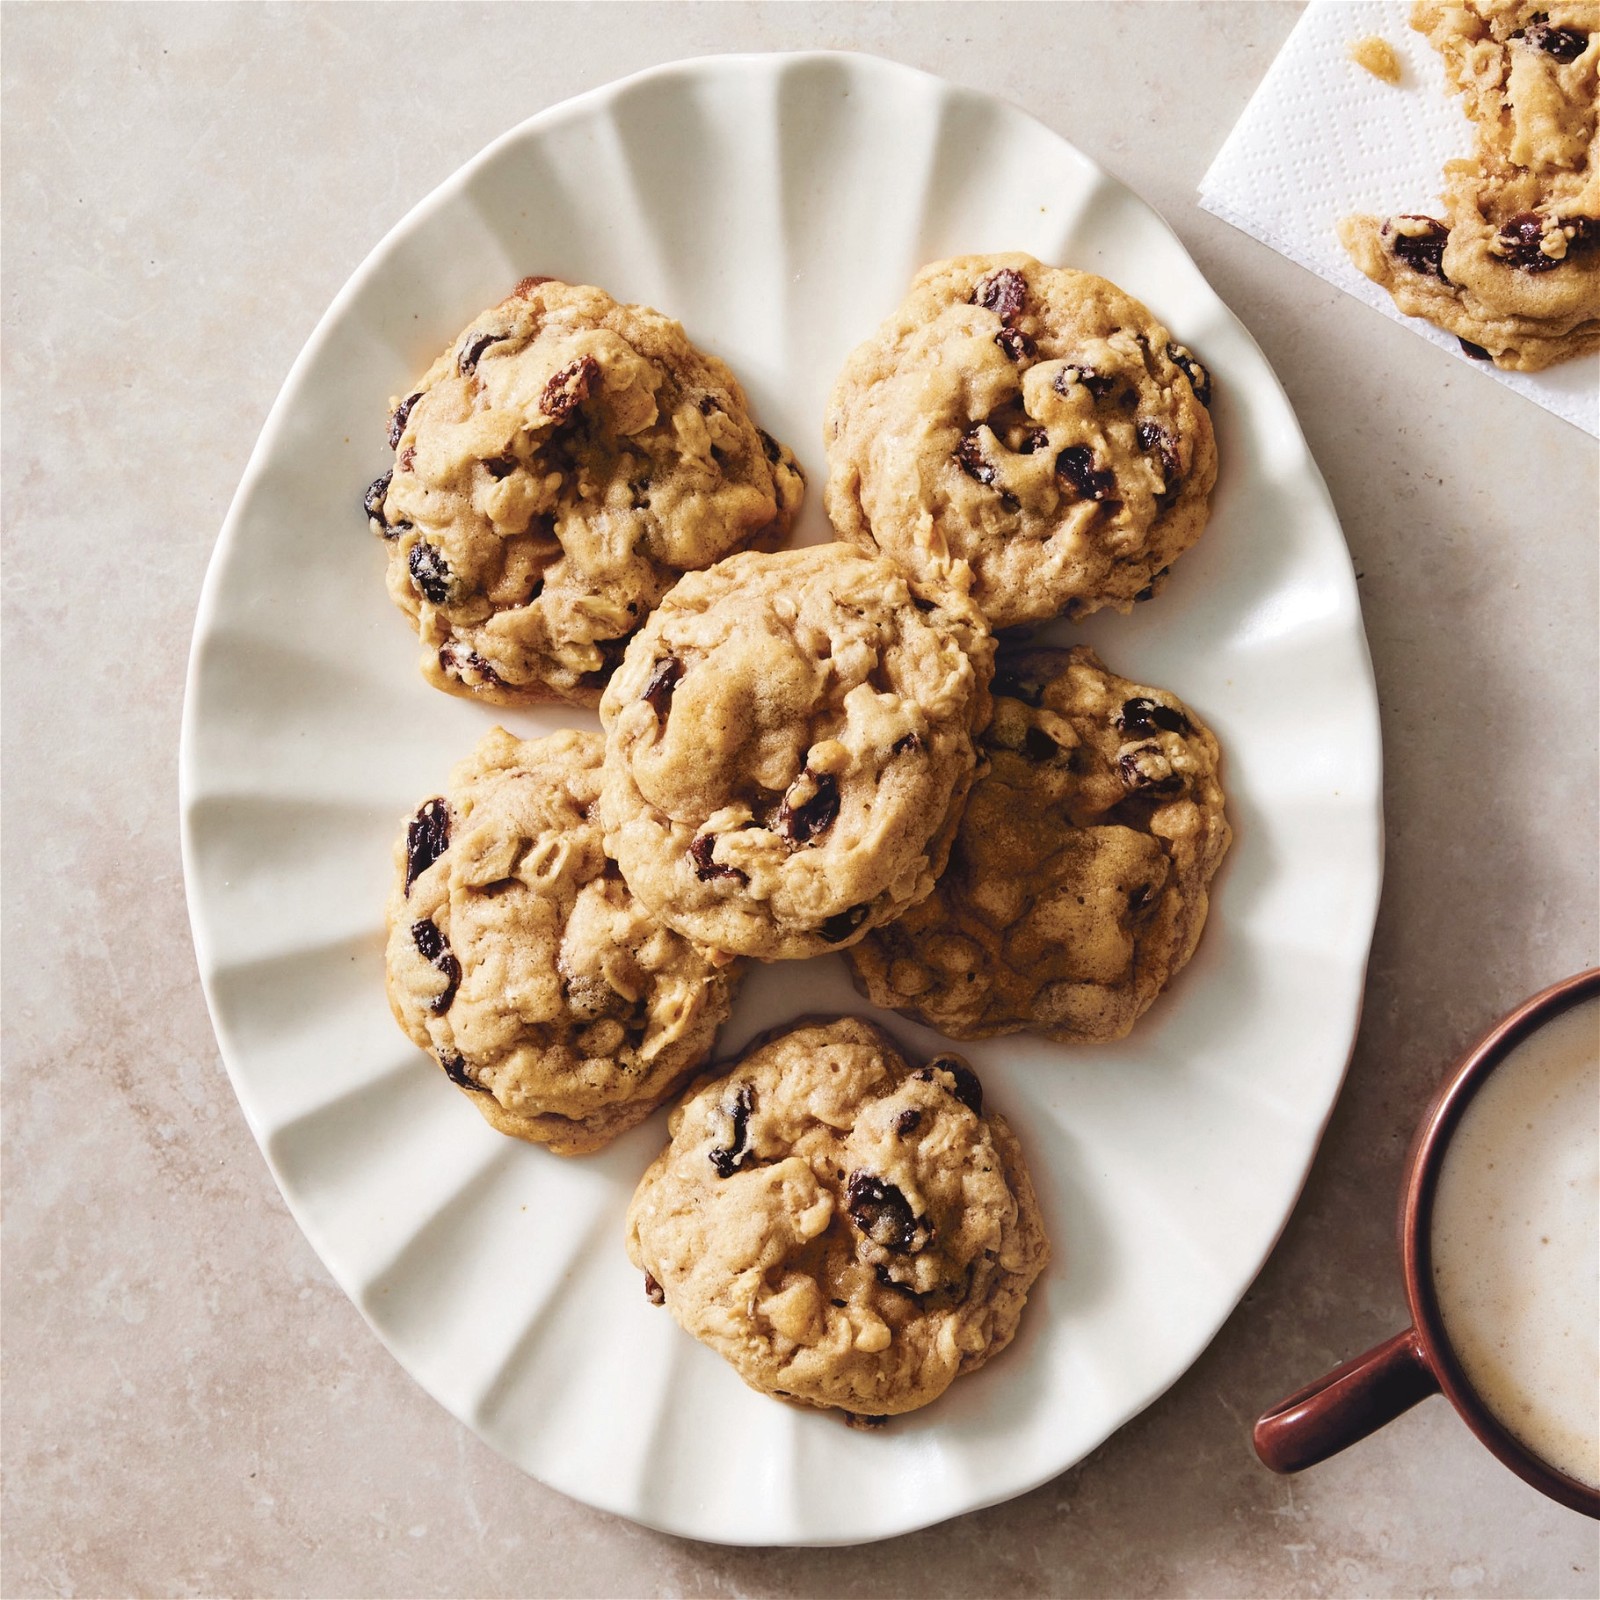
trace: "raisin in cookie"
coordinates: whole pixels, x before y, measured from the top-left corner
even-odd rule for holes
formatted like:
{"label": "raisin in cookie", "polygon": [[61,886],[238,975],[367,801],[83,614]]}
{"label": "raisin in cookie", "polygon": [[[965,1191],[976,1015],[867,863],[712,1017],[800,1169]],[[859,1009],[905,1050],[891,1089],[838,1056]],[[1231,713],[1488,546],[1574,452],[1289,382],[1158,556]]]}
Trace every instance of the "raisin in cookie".
{"label": "raisin in cookie", "polygon": [[392,1011],[408,1036],[434,1056],[496,1129],[570,1155],[594,1150],[649,1115],[705,1060],[731,1004],[738,968],[713,966],[685,940],[658,924],[632,896],[604,850],[595,811],[604,743],[597,734],[568,731],[525,743],[496,728],[456,770],[446,795],[429,800],[414,815],[396,849],[396,881],[388,906],[387,984]]}
{"label": "raisin in cookie", "polygon": [[723,363],[692,346],[680,324],[646,307],[619,304],[597,288],[529,278],[505,302],[476,319],[395,408],[389,432],[396,464],[369,488],[364,502],[373,528],[388,542],[388,589],[423,639],[422,673],[437,687],[507,706],[557,698],[592,705],[629,637],[683,570],[704,567],[759,538],[781,540],[802,499],[802,479],[793,457],[753,423],[741,387]]}
{"label": "raisin in cookie", "polygon": [[904,1011],[956,1039],[1031,1029],[1061,1041],[1103,1041],[1123,1037],[1194,951],[1207,916],[1209,884],[1229,843],[1215,738],[1173,696],[1111,674],[1087,648],[1031,651],[1001,662],[995,681],[995,714],[985,739],[991,768],[974,786],[946,872],[931,897],[848,952],[857,984],[873,1002]]}
{"label": "raisin in cookie", "polygon": [[1153,593],[1173,561],[1200,537],[1217,468],[1207,371],[1138,302],[1104,279],[1011,254],[965,257],[929,265],[918,274],[902,307],[849,357],[832,393],[826,427],[829,468],[826,508],[842,538],[887,552],[932,591],[969,593],[996,630],[1111,606],[1124,611]]}
{"label": "raisin in cookie", "polygon": [[929,893],[943,864],[977,760],[975,735],[986,720],[993,643],[975,609],[956,597],[947,606],[919,600],[894,564],[839,543],[774,554],[746,553],[680,580],[630,645],[600,704],[607,740],[602,813],[610,849],[632,889],[667,924],[714,950],[771,959],[806,957],[842,947]]}
{"label": "raisin in cookie", "polygon": [[679,1324],[726,1358],[753,1389],[870,1420],[920,1407],[1003,1349],[1015,1334],[1028,1292],[1048,1261],[1049,1246],[1021,1150],[1003,1119],[985,1112],[978,1077],[957,1057],[941,1057],[913,1070],[881,1031],[856,1018],[788,1030],[746,1055],[728,1075],[699,1087],[671,1114],[671,1143],[642,1178],[627,1215],[627,1253]]}
{"label": "raisin in cookie", "polygon": [[1418,0],[1411,22],[1441,52],[1448,77],[1476,127],[1473,156],[1446,163],[1442,219],[1426,215],[1354,216],[1340,224],[1340,236],[1357,267],[1390,292],[1398,309],[1456,334],[1470,354],[1513,370],[1536,370],[1600,346],[1600,141],[1597,137],[1597,72],[1600,68],[1600,5],[1593,0]]}

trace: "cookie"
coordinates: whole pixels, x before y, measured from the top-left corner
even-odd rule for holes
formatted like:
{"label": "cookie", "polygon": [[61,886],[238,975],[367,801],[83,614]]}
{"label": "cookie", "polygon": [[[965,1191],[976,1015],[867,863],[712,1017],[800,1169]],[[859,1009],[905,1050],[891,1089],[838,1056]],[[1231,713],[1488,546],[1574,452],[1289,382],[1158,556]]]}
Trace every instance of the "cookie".
{"label": "cookie", "polygon": [[1098,1042],[1122,1038],[1194,952],[1206,919],[1209,885],[1229,842],[1216,739],[1174,696],[1111,674],[1088,648],[1030,651],[1001,661],[994,684],[995,714],[984,740],[991,767],[973,788],[947,869],[932,895],[892,925],[875,931],[848,953],[857,986],[876,1004],[897,1009],[958,1040],[1030,1029],[1063,1042]]}
{"label": "cookie", "polygon": [[445,795],[428,800],[410,820],[395,849],[396,879],[388,904],[387,988],[395,1018],[500,1131],[571,1155],[596,1149],[649,1115],[703,1062],[731,1005],[739,968],[714,964],[647,913],[605,854],[595,813],[604,743],[597,734],[568,731],[525,743],[496,728],[455,771]]}
{"label": "cookie", "polygon": [[838,1408],[864,1421],[907,1411],[935,1400],[957,1376],[978,1369],[1013,1339],[1030,1288],[1048,1262],[1049,1246],[1020,1147],[1002,1117],[985,1112],[979,1079],[961,1058],[946,1055],[913,1069],[884,1034],[863,1020],[796,1025],[747,1054],[728,1075],[697,1087],[670,1117],[671,1143],[644,1175],[627,1212],[627,1250],[646,1275],[646,1289],[684,1329],[726,1358],[751,1388],[810,1406]]}
{"label": "cookie", "polygon": [[1199,538],[1217,471],[1208,372],[1135,300],[1102,278],[1009,254],[958,258],[924,267],[899,310],[850,355],[832,393],[827,416],[827,511],[841,537],[890,555],[933,593],[969,593],[996,630],[1112,607],[1123,611],[1157,591],[1173,561]]}
{"label": "cookie", "polygon": [[368,489],[364,503],[372,527],[387,543],[389,592],[421,636],[423,675],[438,688],[509,707],[556,699],[592,705],[632,633],[682,572],[709,565],[755,540],[781,542],[801,502],[802,478],[793,456],[753,423],[741,388],[724,363],[692,346],[680,324],[646,307],[620,304],[599,289],[530,277],[506,301],[476,319],[394,409],[389,430],[395,465]]}
{"label": "cookie", "polygon": [[1600,347],[1600,146],[1597,142],[1597,73],[1600,69],[1600,5],[1591,0],[1418,0],[1411,22],[1441,52],[1447,75],[1476,129],[1472,156],[1446,163],[1441,215],[1353,216],[1340,223],[1340,237],[1359,269],[1388,291],[1402,314],[1422,317],[1458,337],[1469,354],[1510,370],[1533,371]]}
{"label": "cookie", "polygon": [[601,702],[607,754],[602,806],[607,845],[633,891],[669,926],[716,951],[774,959],[811,956],[843,947],[927,895],[943,865],[977,760],[975,735],[986,720],[993,643],[976,611],[956,596],[945,606],[916,598],[894,564],[838,543],[773,554],[745,553],[681,579],[632,642]]}

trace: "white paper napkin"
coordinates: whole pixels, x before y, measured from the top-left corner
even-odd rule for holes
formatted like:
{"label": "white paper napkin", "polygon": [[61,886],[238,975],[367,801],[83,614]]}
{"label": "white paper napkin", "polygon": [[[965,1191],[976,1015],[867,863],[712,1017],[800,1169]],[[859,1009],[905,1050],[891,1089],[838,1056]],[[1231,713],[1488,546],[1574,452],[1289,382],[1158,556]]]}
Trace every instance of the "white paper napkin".
{"label": "white paper napkin", "polygon": [[[1456,353],[1463,362],[1589,432],[1600,437],[1600,360],[1572,360],[1540,373],[1510,373],[1462,354],[1456,338],[1419,319],[1400,316],[1386,292],[1362,275],[1349,260],[1334,231],[1339,218],[1352,213],[1436,212],[1444,162],[1472,150],[1471,126],[1446,83],[1442,63],[1431,46],[1408,26],[1409,5],[1382,0],[1311,0],[1199,186],[1201,206],[1435,343]],[[1347,59],[1348,45],[1370,33],[1386,38],[1402,61],[1401,84],[1389,85]]]}

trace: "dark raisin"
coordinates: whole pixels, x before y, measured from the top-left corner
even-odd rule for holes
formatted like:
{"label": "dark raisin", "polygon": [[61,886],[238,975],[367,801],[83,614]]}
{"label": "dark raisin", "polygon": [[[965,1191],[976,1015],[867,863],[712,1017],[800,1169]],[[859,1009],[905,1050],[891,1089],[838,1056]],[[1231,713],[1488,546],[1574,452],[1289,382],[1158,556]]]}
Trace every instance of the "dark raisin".
{"label": "dark raisin", "polygon": [[421,397],[421,392],[412,394],[400,403],[392,416],[388,439],[391,448],[397,448],[404,433],[408,418],[414,406]]}
{"label": "dark raisin", "polygon": [[[777,831],[793,845],[805,845],[818,838],[832,826],[839,814],[840,802],[837,781],[831,774],[813,774],[806,768],[785,795],[776,820]],[[797,803],[794,799],[795,793],[809,789]]]}
{"label": "dark raisin", "polygon": [[461,976],[459,963],[453,954],[446,938],[431,920],[423,919],[413,924],[411,931],[416,948],[446,979],[446,988],[429,1002],[429,1008],[436,1016],[448,1010],[454,998]]}
{"label": "dark raisin", "polygon": [[1089,366],[1074,365],[1063,368],[1057,375],[1052,386],[1065,397],[1074,382],[1082,385],[1096,400],[1103,399],[1113,391],[1117,383],[1115,377],[1101,374]]}
{"label": "dark raisin", "polygon": [[1151,776],[1144,768],[1140,758],[1155,747],[1143,746],[1123,753],[1118,759],[1118,766],[1126,789],[1131,794],[1162,796],[1180,792],[1184,786],[1181,775],[1170,771],[1159,777]]}
{"label": "dark raisin", "polygon": [[702,834],[693,839],[689,847],[689,854],[693,862],[697,879],[707,881],[722,878],[734,879],[740,882],[748,882],[748,875],[738,868],[715,862],[712,854],[717,836],[713,834]]}
{"label": "dark raisin", "polygon": [[776,465],[782,460],[782,448],[771,434],[758,427],[757,432],[765,455],[770,464]]}
{"label": "dark raisin", "polygon": [[438,1057],[441,1066],[450,1080],[462,1088],[476,1093],[487,1094],[492,1092],[469,1075],[464,1057],[458,1054],[439,1052]]}
{"label": "dark raisin", "polygon": [[924,1300],[924,1296],[907,1285],[896,1280],[885,1264],[874,1264],[874,1278],[883,1287],[897,1292],[919,1303]]}
{"label": "dark raisin", "polygon": [[846,1411],[845,1416],[846,1426],[859,1431],[875,1431],[884,1427],[888,1420],[888,1415],[871,1415],[854,1413]]}
{"label": "dark raisin", "polygon": [[1115,720],[1116,728],[1133,737],[1148,738],[1160,730],[1186,735],[1193,730],[1186,716],[1180,711],[1144,696],[1136,696],[1125,701]]}
{"label": "dark raisin", "polygon": [[741,1083],[737,1086],[732,1104],[723,1108],[730,1118],[733,1127],[728,1145],[713,1148],[709,1153],[709,1160],[719,1177],[726,1178],[739,1168],[751,1153],[747,1146],[749,1120],[753,1105],[753,1093],[749,1083]]}
{"label": "dark raisin", "polygon": [[1023,434],[1016,446],[1017,454],[1032,454],[1048,445],[1049,439],[1047,432],[1041,428],[1032,428]]}
{"label": "dark raisin", "polygon": [[1140,884],[1130,893],[1128,903],[1130,915],[1137,919],[1154,907],[1156,887],[1150,884]]}
{"label": "dark raisin", "polygon": [[644,689],[641,699],[651,707],[659,720],[669,713],[673,693],[684,672],[684,667],[681,661],[673,657],[668,657],[657,664]]}
{"label": "dark raisin", "polygon": [[1140,421],[1137,425],[1136,433],[1141,449],[1159,454],[1165,483],[1164,493],[1169,493],[1175,489],[1181,476],[1181,464],[1177,448],[1177,441],[1167,430],[1152,422]]}
{"label": "dark raisin", "polygon": [[421,807],[408,825],[406,840],[407,865],[403,890],[408,893],[416,879],[434,863],[448,848],[450,833],[450,812],[443,798],[435,797]]}
{"label": "dark raisin", "polygon": [[488,459],[483,463],[490,476],[497,481],[502,480],[516,470],[520,464],[514,456],[505,455],[499,457]]}
{"label": "dark raisin", "polygon": [[407,472],[412,471],[415,455],[415,449],[414,445],[409,445],[399,454],[396,471]]}
{"label": "dark raisin", "polygon": [[1157,592],[1157,588],[1170,572],[1170,567],[1163,567],[1153,574],[1151,582],[1135,594],[1134,599],[1136,603],[1151,600]]}
{"label": "dark raisin", "polygon": [[495,343],[504,342],[510,335],[490,332],[478,334],[465,345],[458,356],[458,370],[464,377],[473,374],[485,350]]}
{"label": "dark raisin", "polygon": [[363,505],[369,519],[378,524],[386,534],[388,529],[383,528],[386,495],[392,480],[394,469],[390,469],[370,484],[363,497]]}
{"label": "dark raisin", "polygon": [[1042,704],[1043,684],[1038,678],[1024,676],[1013,666],[1002,664],[995,672],[992,685],[994,694],[1018,700],[1031,707],[1037,708]]}
{"label": "dark raisin", "polygon": [[847,1303],[844,1299],[836,1298],[830,1298],[830,1304],[836,1308],[844,1308]]}
{"label": "dark raisin", "polygon": [[1080,498],[1103,503],[1111,498],[1116,485],[1114,472],[1108,469],[1095,469],[1093,450],[1085,445],[1068,446],[1058,455],[1055,469],[1057,477],[1075,490]]}
{"label": "dark raisin", "polygon": [[1060,746],[1041,728],[1036,725],[1030,725],[1024,739],[1024,750],[1029,759],[1038,762],[1046,762],[1058,759],[1061,753]]}
{"label": "dark raisin", "polygon": [[982,1115],[983,1093],[981,1082],[972,1068],[958,1058],[941,1056],[930,1063],[931,1067],[949,1073],[955,1080],[954,1095],[976,1115]]}
{"label": "dark raisin", "polygon": [[[1384,223],[1382,233],[1392,256],[1418,274],[1437,276],[1441,281],[1448,282],[1442,266],[1442,256],[1450,232],[1443,223],[1425,216],[1407,215]],[[1427,224],[1422,232],[1399,232],[1395,226],[1396,220]]]}
{"label": "dark raisin", "polygon": [[904,1136],[914,1132],[922,1120],[922,1112],[916,1108],[908,1108],[897,1115],[894,1124],[894,1130],[897,1135]]}
{"label": "dark raisin", "polygon": [[896,1187],[869,1173],[858,1171],[850,1174],[846,1188],[846,1205],[853,1222],[872,1242],[897,1254],[906,1254],[923,1248],[932,1236],[927,1221],[915,1217],[903,1193]]}
{"label": "dark raisin", "polygon": [[665,1302],[664,1289],[647,1269],[644,1273],[644,1291],[647,1298],[653,1305],[662,1306]]}
{"label": "dark raisin", "polygon": [[475,651],[455,641],[449,641],[439,649],[438,658],[441,670],[470,687],[467,681],[468,674],[474,675],[486,686],[505,687],[504,681],[492,666]]}
{"label": "dark raisin", "polygon": [[1514,38],[1522,38],[1526,44],[1543,52],[1563,64],[1569,64],[1577,59],[1587,47],[1589,35],[1577,29],[1554,27],[1540,19],[1525,29],[1513,34]]}
{"label": "dark raisin", "polygon": [[1562,261],[1545,253],[1540,246],[1546,230],[1546,222],[1537,213],[1527,212],[1516,217],[1500,229],[1498,240],[1501,255],[1507,264],[1529,273],[1540,273],[1551,270],[1560,265]]}
{"label": "dark raisin", "polygon": [[1458,336],[1458,342],[1464,354],[1475,360],[1482,361],[1489,361],[1493,359],[1491,352],[1481,346]]}
{"label": "dark raisin", "polygon": [[1167,357],[1184,372],[1198,401],[1209,409],[1212,399],[1212,384],[1209,372],[1193,355],[1188,349],[1174,342],[1169,342],[1166,347]]}
{"label": "dark raisin", "polygon": [[962,470],[982,485],[992,486],[996,479],[996,469],[984,456],[978,430],[974,428],[964,435],[954,454],[954,458]]}
{"label": "dark raisin", "polygon": [[982,306],[1000,316],[1003,322],[1008,322],[1022,310],[1026,296],[1026,284],[1021,274],[1012,269],[1006,268],[999,270],[976,286],[970,303]]}
{"label": "dark raisin", "polygon": [[450,593],[451,577],[449,566],[440,552],[425,541],[420,540],[411,548],[408,565],[415,585],[425,599],[436,606],[445,603]]}
{"label": "dark raisin", "polygon": [[924,749],[924,742],[917,733],[911,732],[898,739],[891,748],[891,754],[913,753]]}
{"label": "dark raisin", "polygon": [[599,365],[592,356],[585,355],[570,363],[555,374],[547,383],[542,393],[540,404],[542,412],[558,423],[564,422],[577,407],[588,398],[600,373]]}
{"label": "dark raisin", "polygon": [[1019,329],[1004,326],[995,337],[995,342],[1012,361],[1019,361],[1034,354],[1036,348],[1031,338]]}
{"label": "dark raisin", "polygon": [[859,928],[866,918],[870,910],[870,903],[862,903],[851,907],[825,920],[818,930],[819,936],[828,944],[840,944]]}

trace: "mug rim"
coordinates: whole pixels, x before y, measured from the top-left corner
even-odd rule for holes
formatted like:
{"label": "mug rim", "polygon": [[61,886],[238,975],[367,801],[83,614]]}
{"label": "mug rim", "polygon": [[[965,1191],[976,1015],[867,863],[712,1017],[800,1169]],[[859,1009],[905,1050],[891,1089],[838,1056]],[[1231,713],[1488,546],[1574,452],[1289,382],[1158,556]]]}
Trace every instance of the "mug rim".
{"label": "mug rim", "polygon": [[1517,1046],[1554,1018],[1577,1005],[1600,996],[1600,966],[1579,972],[1537,993],[1510,1012],[1469,1050],[1437,1093],[1421,1124],[1406,1180],[1401,1230],[1403,1272],[1416,1334],[1441,1389],[1476,1437],[1502,1462],[1526,1482],[1566,1507],[1600,1519],[1600,1490],[1560,1471],[1523,1444],[1488,1408],[1466,1376],[1447,1337],[1433,1285],[1430,1225],[1444,1153],[1472,1097]]}

